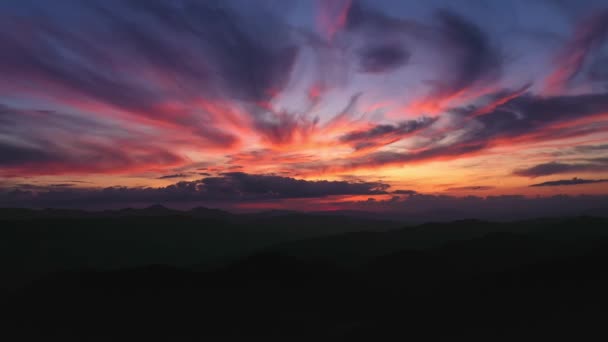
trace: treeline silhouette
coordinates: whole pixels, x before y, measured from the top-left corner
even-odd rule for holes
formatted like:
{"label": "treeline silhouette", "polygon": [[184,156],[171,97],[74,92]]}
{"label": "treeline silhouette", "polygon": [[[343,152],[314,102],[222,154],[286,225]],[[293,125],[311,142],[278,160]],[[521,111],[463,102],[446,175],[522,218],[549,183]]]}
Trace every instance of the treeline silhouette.
{"label": "treeline silhouette", "polygon": [[285,212],[237,215],[200,208],[191,212],[177,212],[159,206],[145,209],[96,213],[55,211],[1,210],[4,279],[12,278],[11,286],[5,287],[2,305],[4,332],[24,340],[39,339],[70,341],[161,340],[176,341],[264,339],[297,341],[326,340],[363,341],[464,339],[497,341],[568,339],[581,340],[605,338],[608,313],[608,218],[580,217],[532,220],[500,223],[470,220],[409,226],[391,222]]}

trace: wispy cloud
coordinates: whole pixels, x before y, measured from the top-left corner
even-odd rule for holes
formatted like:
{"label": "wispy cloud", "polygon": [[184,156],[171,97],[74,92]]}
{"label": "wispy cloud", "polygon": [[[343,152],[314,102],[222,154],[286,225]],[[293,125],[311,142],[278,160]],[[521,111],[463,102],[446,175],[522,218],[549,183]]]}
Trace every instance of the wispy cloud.
{"label": "wispy cloud", "polygon": [[567,163],[553,162],[540,164],[527,168],[514,171],[514,175],[530,177],[530,178],[559,174],[577,173],[604,172],[608,172],[608,158],[597,158],[595,159],[589,160],[582,163]]}
{"label": "wispy cloud", "polygon": [[555,71],[546,78],[545,87],[546,91],[551,92],[557,92],[568,86],[581,71],[585,63],[593,53],[601,47],[603,42],[608,38],[608,8],[594,13],[580,22],[569,41],[556,58],[555,63]]}
{"label": "wispy cloud", "polygon": [[182,178],[186,178],[190,177],[190,175],[181,173],[177,174],[173,174],[165,175],[158,177],[158,179],[169,179]]}
{"label": "wispy cloud", "polygon": [[588,179],[572,178],[574,179],[562,180],[550,181],[529,185],[532,187],[557,186],[572,186],[577,185],[588,184],[608,182],[608,179]]}

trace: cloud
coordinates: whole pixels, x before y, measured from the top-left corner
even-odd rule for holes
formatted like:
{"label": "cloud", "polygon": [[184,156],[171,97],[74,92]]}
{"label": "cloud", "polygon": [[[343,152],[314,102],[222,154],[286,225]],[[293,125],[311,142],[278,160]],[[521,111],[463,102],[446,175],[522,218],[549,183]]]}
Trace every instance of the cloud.
{"label": "cloud", "polygon": [[[357,2],[353,2],[348,16],[347,27],[350,32],[357,32],[364,36],[365,47],[359,51],[361,65],[369,63],[373,70],[384,71],[385,68],[393,69],[406,63],[409,59],[410,53],[403,45],[403,38],[409,41],[422,39],[444,57],[441,61],[444,65],[439,78],[431,82],[432,90],[428,98],[421,102],[433,102],[443,101],[473,86],[477,82],[496,80],[501,71],[502,61],[500,54],[489,37],[479,26],[454,12],[445,9],[435,11],[435,22],[425,23],[393,17]],[[362,67],[362,71],[370,69]],[[377,44],[384,41],[383,45]]]}
{"label": "cloud", "polygon": [[186,0],[177,5],[161,1],[139,1],[131,1],[136,11],[146,13],[158,22],[175,38],[186,37],[199,48],[200,55],[206,57],[208,65],[203,74],[213,81],[210,85],[222,85],[229,96],[252,102],[266,101],[274,95],[276,91],[282,90],[289,76],[297,54],[297,48],[289,26],[277,17],[265,12],[240,13],[224,2],[205,2]]}
{"label": "cloud", "polygon": [[354,1],[350,7],[346,27],[347,31],[356,37],[356,41],[360,46],[354,49],[359,71],[365,73],[384,73],[396,70],[409,62],[411,55],[411,51],[406,45],[407,38],[413,37],[415,33],[425,30],[424,26],[416,22],[390,16],[385,14],[378,10],[362,4],[361,1]]}
{"label": "cloud", "polygon": [[539,164],[529,168],[521,169],[514,171],[515,175],[528,177],[532,178],[557,174],[579,173],[584,172],[604,172],[608,171],[608,159],[596,158],[583,163],[566,163],[552,162]]}
{"label": "cloud", "polygon": [[558,55],[555,61],[555,71],[546,78],[545,85],[546,92],[556,92],[568,86],[584,67],[585,63],[594,52],[600,48],[602,44],[608,37],[608,9],[604,9],[596,12],[585,20],[580,23],[576,28],[573,36]]}
{"label": "cloud", "polygon": [[437,119],[426,117],[421,117],[421,118],[414,120],[403,121],[394,125],[392,124],[377,125],[367,130],[361,130],[347,133],[339,138],[340,141],[345,143],[352,144],[356,150],[363,149],[375,146],[388,144],[402,139],[406,136],[420,130],[428,127],[434,123]]}
{"label": "cloud", "polygon": [[454,12],[447,10],[439,10],[434,14],[437,24],[423,31],[427,41],[431,43],[436,54],[442,56],[440,63],[433,68],[438,71],[436,78],[427,82],[431,87],[429,94],[422,98],[411,101],[407,110],[431,114],[441,112],[452,104],[456,100],[461,100],[467,96],[472,97],[479,93],[481,86],[492,87],[491,83],[495,83],[501,75],[503,66],[502,57],[496,45],[484,31],[477,24]]}
{"label": "cloud", "polygon": [[375,194],[381,194],[385,193],[389,186],[383,183],[375,182],[319,181],[314,181],[298,180],[293,178],[269,175],[252,175],[240,172],[224,173],[221,177],[210,177],[202,180],[206,190],[211,193],[224,193],[229,192],[241,195],[247,194],[285,198],[320,197],[334,195]]}
{"label": "cloud", "polygon": [[460,187],[451,187],[446,189],[446,191],[482,191],[494,189],[494,187],[492,186],[464,186]]}
{"label": "cloud", "polygon": [[182,178],[186,178],[191,176],[187,174],[179,173],[181,174],[174,174],[164,175],[157,178],[160,179],[169,179]]}
{"label": "cloud", "polygon": [[586,153],[591,152],[608,150],[608,144],[603,144],[601,145],[580,145],[575,147],[576,150],[580,152]]}
{"label": "cloud", "polygon": [[478,132],[477,138],[489,139],[493,137],[512,137],[534,132],[553,123],[571,121],[582,118],[606,113],[608,109],[608,94],[603,92],[598,94],[544,97],[527,94],[518,97],[498,107],[493,111],[476,119],[483,124],[484,129]]}
{"label": "cloud", "polygon": [[52,111],[31,110],[0,106],[0,171],[0,175],[10,176],[81,173],[119,173],[141,171],[151,168],[160,168],[174,166],[184,163],[185,159],[162,146],[160,139],[151,139],[148,134],[111,121]]}
{"label": "cloud", "polygon": [[441,10],[436,13],[440,23],[439,30],[443,39],[441,47],[448,57],[444,61],[455,63],[450,68],[450,74],[443,75],[442,79],[436,81],[432,96],[442,98],[451,96],[458,92],[468,88],[478,81],[495,79],[501,68],[501,58],[487,35],[477,25],[454,13],[446,10]]}
{"label": "cloud", "polygon": [[509,89],[496,92],[485,97],[489,99],[488,103],[475,109],[475,111],[471,114],[474,116],[483,115],[489,113],[493,111],[497,108],[525,94],[529,89],[532,85],[532,83],[527,83],[518,89],[512,90]]}
{"label": "cloud", "polygon": [[[447,160],[466,155],[471,155],[497,145],[507,145],[513,142],[531,142],[578,136],[605,131],[605,127],[598,122],[593,122],[587,126],[570,126],[565,123],[579,119],[608,113],[608,93],[548,97],[525,94],[498,105],[492,112],[475,117],[476,107],[454,108],[439,119],[437,125],[444,128],[425,133],[429,141],[420,148],[375,151],[368,154],[328,161],[306,162],[293,166],[299,170],[313,173],[336,172],[364,168],[372,168],[387,165],[412,163],[433,160]],[[354,141],[358,138],[363,139],[367,135],[384,137],[385,132],[394,132],[398,126],[380,126],[368,132],[357,132],[350,139]],[[366,147],[364,143],[359,148]],[[553,126],[558,123],[562,126]]]}
{"label": "cloud", "polygon": [[4,167],[25,164],[32,162],[44,162],[51,161],[53,158],[48,151],[43,150],[26,146],[17,146],[8,144],[0,143],[0,166]]}
{"label": "cloud", "polygon": [[422,161],[448,159],[452,159],[459,156],[470,154],[483,150],[486,146],[486,142],[476,142],[472,143],[464,143],[442,146],[437,146],[419,151],[409,152],[379,151],[370,153],[360,156],[335,160],[330,163],[322,162],[313,162],[296,165],[296,169],[316,174],[326,172],[338,172],[366,168],[375,168],[387,165],[400,165],[410,163],[416,163]]}
{"label": "cloud", "polygon": [[135,203],[159,203],[220,202],[237,203],[247,201],[292,199],[303,198],[317,198],[341,195],[375,195],[387,193],[389,185],[378,182],[362,182],[330,181],[324,180],[312,181],[271,175],[249,174],[241,172],[234,172],[215,177],[208,177],[194,181],[183,181],[161,188],[112,187],[100,189],[68,188],[57,189],[53,187],[32,189],[28,188],[24,189],[17,187],[0,191],[0,206],[80,206],[111,205]]}
{"label": "cloud", "polygon": [[[373,8],[371,2],[340,0],[318,2],[318,35],[301,12],[285,13],[240,1],[95,0],[84,2],[71,1],[48,7],[42,0],[15,5],[4,2],[0,11],[0,95],[9,106],[0,107],[0,176],[55,175],[65,173],[90,174],[147,174],[169,179],[195,173],[192,165],[203,160],[211,164],[208,177],[241,165],[246,172],[296,176],[323,176],[324,171],[337,173],[353,169],[451,159],[483,153],[493,147],[586,136],[608,130],[608,93],[584,93],[584,86],[574,96],[534,94],[536,88],[522,82],[520,73],[505,73],[506,80],[499,79],[505,66],[498,38],[486,26],[495,24],[471,11],[465,12],[438,10],[403,12],[411,19],[396,16],[402,5]],[[592,56],[605,35],[603,21],[591,20],[580,27],[573,44]],[[605,170],[594,163],[582,160],[515,171],[523,174],[579,172]],[[601,62],[590,70],[595,78],[602,77]],[[506,48],[507,53],[520,54],[520,45]],[[349,102],[341,112],[341,102]],[[349,100],[342,97],[355,93]]]}
{"label": "cloud", "polygon": [[608,182],[608,179],[599,179],[595,180],[585,179],[576,178],[575,176],[575,178],[568,180],[547,181],[547,182],[540,183],[529,185],[532,187],[558,186],[568,186],[575,185],[588,184]]}
{"label": "cloud", "polygon": [[311,119],[304,115],[300,115],[289,113],[285,111],[278,111],[259,109],[254,122],[255,129],[262,137],[269,146],[278,146],[287,145],[300,142],[306,142],[319,120]]}
{"label": "cloud", "polygon": [[[3,75],[0,86],[21,96],[25,93],[35,98],[53,98],[63,104],[85,111],[114,111],[162,129],[174,129],[188,136],[195,136],[198,144],[214,148],[228,148],[239,144],[239,133],[256,127],[247,127],[255,111],[228,112],[243,103],[251,105],[266,105],[286,87],[298,54],[299,43],[291,26],[278,17],[268,13],[231,6],[226,2],[203,2],[187,0],[171,3],[163,1],[111,1],[75,2],[69,12],[79,13],[75,17],[43,6],[36,9],[43,14],[34,21],[8,13],[0,18],[0,71]],[[32,81],[40,87],[30,87]],[[83,19],[74,23],[74,17]]]}
{"label": "cloud", "polygon": [[590,80],[599,84],[604,87],[604,90],[608,90],[608,56],[602,57],[604,58],[599,58],[590,66],[588,75]]}
{"label": "cloud", "polygon": [[402,46],[395,44],[384,44],[386,45],[372,46],[363,48],[358,51],[359,59],[359,71],[366,73],[378,73],[392,71],[406,64],[409,60],[411,54]]}
{"label": "cloud", "polygon": [[345,28],[352,32],[361,32],[372,35],[396,33],[408,33],[419,28],[418,24],[414,22],[390,16],[385,14],[380,11],[363,4],[362,1],[353,1],[349,9]]}
{"label": "cloud", "polygon": [[413,195],[418,194],[418,192],[413,190],[403,190],[399,189],[401,190],[395,190],[391,192],[392,194],[409,195]]}
{"label": "cloud", "polygon": [[[108,51],[96,46],[91,40],[84,37],[82,30],[86,30],[86,26],[76,31],[57,26],[53,23],[44,20],[23,22],[12,18],[3,18],[0,30],[0,44],[4,52],[0,57],[0,70],[3,74],[5,82],[13,82],[17,85],[21,84],[26,80],[35,80],[52,88],[47,91],[60,92],[71,92],[133,111],[144,111],[149,108],[147,99],[154,99],[158,97],[146,87],[139,87],[131,81],[109,71],[109,65],[111,58]],[[97,69],[67,58],[64,54],[65,49],[83,59],[96,64]],[[14,27],[21,27],[28,32],[28,38],[20,37],[14,32]],[[53,45],[51,41],[58,42]]]}
{"label": "cloud", "polygon": [[346,24],[352,2],[352,0],[317,0],[317,10],[316,23],[319,30],[328,40],[332,40],[335,34],[342,30]]}

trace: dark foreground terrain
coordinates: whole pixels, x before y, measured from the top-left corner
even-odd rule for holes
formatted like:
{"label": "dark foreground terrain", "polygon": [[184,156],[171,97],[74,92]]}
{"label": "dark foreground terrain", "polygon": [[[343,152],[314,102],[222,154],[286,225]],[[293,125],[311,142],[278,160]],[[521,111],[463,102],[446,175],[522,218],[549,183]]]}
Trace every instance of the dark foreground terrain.
{"label": "dark foreground terrain", "polygon": [[504,341],[569,339],[574,340],[604,340],[608,335],[608,219],[585,217],[494,223],[471,220],[404,227],[391,222],[286,213],[270,213],[248,216],[239,216],[201,209],[186,214],[156,207],[142,211],[108,213],[4,211],[2,226],[2,264],[6,278],[2,306],[2,334],[13,340],[109,341],[163,340],[167,341],[242,340],[261,336],[262,340],[293,341],[471,340]]}

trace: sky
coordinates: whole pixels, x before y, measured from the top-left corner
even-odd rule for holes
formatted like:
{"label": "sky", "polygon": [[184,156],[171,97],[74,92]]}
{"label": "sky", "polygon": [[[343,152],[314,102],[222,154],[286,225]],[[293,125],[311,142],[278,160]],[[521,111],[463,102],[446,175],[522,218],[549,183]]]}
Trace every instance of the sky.
{"label": "sky", "polygon": [[507,208],[540,206],[557,210],[554,200],[566,207],[583,202],[592,207],[608,198],[608,5],[603,1],[535,0],[489,1],[240,0],[234,1],[90,0],[23,0],[0,2],[0,206],[66,207],[119,207],[148,203],[182,206],[202,205],[240,210],[290,209],[305,210],[415,210],[419,208]]}

